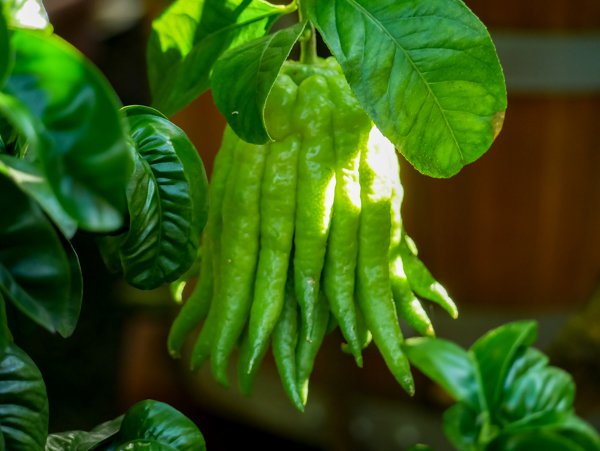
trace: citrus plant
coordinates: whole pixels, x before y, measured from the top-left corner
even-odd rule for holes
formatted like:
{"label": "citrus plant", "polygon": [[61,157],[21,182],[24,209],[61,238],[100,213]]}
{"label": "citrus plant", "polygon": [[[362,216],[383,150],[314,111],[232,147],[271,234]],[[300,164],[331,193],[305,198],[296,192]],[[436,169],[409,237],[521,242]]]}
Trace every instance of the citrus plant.
{"label": "citrus plant", "polygon": [[412,363],[447,391],[456,403],[444,413],[444,433],[457,450],[508,450],[512,451],[534,449],[579,450],[600,450],[600,437],[594,429],[574,413],[573,404],[575,393],[575,386],[570,375],[557,367],[550,366],[546,355],[532,347],[537,335],[537,324],[532,321],[520,321],[506,324],[490,331],[480,338],[467,350],[443,339],[415,338],[408,339],[405,348]]}
{"label": "citrus plant", "polygon": [[[506,91],[501,67],[487,29],[460,0],[295,0],[284,6],[260,0],[176,0],[154,21],[148,44],[148,73],[153,100],[151,106],[123,106],[103,75],[73,47],[53,33],[41,0],[1,0],[0,31],[0,449],[96,450],[202,450],[205,441],[195,424],[167,404],[149,400],[133,405],[124,415],[88,431],[73,431],[48,435],[48,400],[42,376],[34,363],[13,340],[5,310],[15,311],[47,330],[68,338],[77,324],[84,289],[77,254],[70,242],[76,233],[94,233],[106,265],[139,289],[152,289],[169,282],[180,286],[195,275],[199,281],[172,326],[167,348],[176,356],[191,337],[193,368],[209,360],[216,380],[227,385],[230,356],[239,347],[238,371],[241,389],[248,393],[262,358],[271,345],[286,394],[300,411],[308,400],[308,385],[315,358],[327,333],[339,327],[345,342],[341,346],[362,366],[362,351],[372,340],[401,387],[413,393],[411,362],[451,392],[460,403],[447,414],[447,432],[458,449],[518,449],[538,443],[529,425],[545,426],[541,444],[568,449],[597,449],[595,434],[572,414],[572,384],[564,374],[547,367],[540,354],[525,349],[533,341],[533,324],[513,326],[492,333],[467,353],[437,338],[421,301],[430,299],[456,318],[456,306],[418,257],[416,247],[404,229],[401,214],[402,191],[397,151],[421,172],[433,177],[450,177],[485,153],[500,131],[506,107]],[[209,89],[228,123],[209,186],[199,154],[184,132],[167,119]],[[535,374],[524,371],[530,367],[562,388],[559,393],[529,405],[523,391]],[[398,320],[402,319],[427,338],[406,342]],[[494,373],[495,343],[511,350],[500,361],[502,371]],[[452,384],[456,370],[470,382],[462,388]],[[483,371],[494,376],[492,384],[477,384]],[[316,40],[322,40],[331,55],[318,55]],[[298,62],[289,57],[297,46],[301,48]]]}

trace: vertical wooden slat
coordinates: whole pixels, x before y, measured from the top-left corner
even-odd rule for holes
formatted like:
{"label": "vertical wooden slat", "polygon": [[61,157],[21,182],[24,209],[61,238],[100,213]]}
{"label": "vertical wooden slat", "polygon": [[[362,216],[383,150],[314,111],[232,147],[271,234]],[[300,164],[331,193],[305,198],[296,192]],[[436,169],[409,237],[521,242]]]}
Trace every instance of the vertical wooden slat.
{"label": "vertical wooden slat", "polygon": [[404,216],[408,232],[415,238],[423,259],[460,303],[517,307],[562,307],[583,302],[600,279],[600,151],[595,122],[600,115],[600,97],[516,97],[510,99],[504,130],[488,153],[450,180],[433,180],[418,174],[404,163],[402,173],[405,192]]}
{"label": "vertical wooden slat", "polygon": [[515,28],[521,30],[537,29],[554,30],[567,30],[598,29],[600,25],[600,2],[596,0],[505,0],[501,1],[495,0],[466,0],[468,5],[489,28]]}

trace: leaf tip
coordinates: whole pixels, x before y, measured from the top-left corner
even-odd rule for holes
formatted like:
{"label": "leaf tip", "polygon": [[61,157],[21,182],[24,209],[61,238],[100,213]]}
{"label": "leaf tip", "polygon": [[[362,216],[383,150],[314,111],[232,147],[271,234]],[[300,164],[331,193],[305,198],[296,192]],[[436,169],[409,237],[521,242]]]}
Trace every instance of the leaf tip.
{"label": "leaf tip", "polygon": [[402,384],[401,384],[403,388],[409,396],[413,397],[415,394],[415,390],[414,381],[411,375],[409,374],[402,380]]}
{"label": "leaf tip", "polygon": [[174,359],[178,359],[181,358],[181,354],[179,351],[179,350],[169,347],[168,351],[170,356]]}

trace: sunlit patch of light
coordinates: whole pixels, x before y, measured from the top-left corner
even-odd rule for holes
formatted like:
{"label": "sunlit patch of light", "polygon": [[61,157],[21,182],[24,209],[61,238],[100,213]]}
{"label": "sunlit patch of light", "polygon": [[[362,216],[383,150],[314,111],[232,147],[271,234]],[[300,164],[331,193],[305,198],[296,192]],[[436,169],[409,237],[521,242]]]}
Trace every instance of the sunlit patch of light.
{"label": "sunlit patch of light", "polygon": [[333,173],[327,184],[325,193],[325,197],[324,201],[326,206],[325,211],[328,213],[323,216],[322,230],[322,234],[326,234],[331,220],[331,216],[333,208],[335,193],[336,182],[335,173]]}
{"label": "sunlit patch of light", "polygon": [[376,179],[374,183],[381,186],[375,186],[373,192],[372,201],[382,200],[390,196],[391,182],[391,176],[390,172],[392,171],[390,158],[395,158],[395,150],[393,144],[380,132],[378,128],[374,126],[370,131],[368,144],[369,150],[367,157],[367,163],[373,170],[377,174],[382,176]]}
{"label": "sunlit patch of light", "polygon": [[37,29],[45,29],[48,25],[48,18],[45,11],[38,0],[26,0],[22,7],[18,11],[15,17],[20,25],[25,27]]}

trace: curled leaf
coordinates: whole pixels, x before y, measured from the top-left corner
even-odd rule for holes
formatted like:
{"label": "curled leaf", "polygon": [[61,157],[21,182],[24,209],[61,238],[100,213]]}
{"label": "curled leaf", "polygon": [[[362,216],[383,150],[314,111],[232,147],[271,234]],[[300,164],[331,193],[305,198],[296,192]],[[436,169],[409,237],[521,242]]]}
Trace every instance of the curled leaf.
{"label": "curled leaf", "polygon": [[108,236],[100,240],[104,255],[110,266],[121,270],[129,283],[139,288],[150,289],[179,278],[194,262],[197,254],[200,234],[206,222],[207,208],[207,179],[202,162],[195,148],[184,132],[151,107],[129,107],[124,110],[130,125],[135,161],[135,169],[128,184],[127,195],[129,214],[129,227],[127,232],[116,236]]}
{"label": "curled leaf", "polygon": [[45,385],[39,370],[29,356],[12,342],[4,348],[0,362],[0,434],[2,438],[3,449],[18,451],[26,451],[43,449],[48,431],[48,402]]}
{"label": "curled leaf", "polygon": [[[284,62],[289,55],[294,45],[301,35],[305,27],[305,23],[299,23],[291,27],[283,29],[259,39],[251,41],[243,45],[227,51],[218,59],[215,65],[212,80],[213,97],[217,106],[231,127],[239,137],[248,142],[256,144],[265,144],[270,138],[264,123],[264,112],[267,98]],[[230,83],[233,79],[237,80],[234,84]]]}

